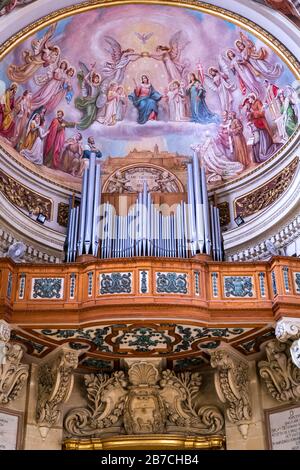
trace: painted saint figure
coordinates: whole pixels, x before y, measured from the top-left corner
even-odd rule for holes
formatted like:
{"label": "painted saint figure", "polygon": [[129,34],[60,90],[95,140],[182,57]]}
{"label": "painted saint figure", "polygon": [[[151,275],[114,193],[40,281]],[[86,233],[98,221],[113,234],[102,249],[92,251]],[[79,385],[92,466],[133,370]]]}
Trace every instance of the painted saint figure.
{"label": "painted saint figure", "polygon": [[18,87],[17,83],[12,83],[2,96],[0,98],[0,135],[9,139],[14,135],[15,127],[14,115],[15,103],[15,97]]}
{"label": "painted saint figure", "polygon": [[44,149],[44,164],[50,168],[59,169],[61,162],[61,153],[65,143],[65,130],[68,126],[69,128],[75,127],[75,122],[68,122],[64,120],[64,112],[61,110],[57,110],[57,117],[53,119],[49,128],[49,132],[46,138]]}
{"label": "painted saint figure", "polygon": [[82,141],[82,133],[76,133],[73,137],[69,138],[66,142],[62,153],[61,164],[61,170],[74,176],[82,176],[85,167],[85,163],[82,158],[83,154]]}
{"label": "painted saint figure", "polygon": [[282,117],[282,126],[285,132],[287,138],[291,137],[297,129],[298,125],[298,118],[296,113],[294,104],[290,96],[284,90],[280,90],[278,97],[281,115]]}
{"label": "painted saint figure", "polygon": [[254,159],[256,163],[261,163],[267,160],[279,149],[280,145],[274,144],[272,135],[272,131],[268,123],[266,118],[264,109],[263,104],[258,97],[254,94],[250,94],[244,103],[244,106],[247,106],[247,118],[250,124],[251,122],[258,132],[258,140],[253,148]]}
{"label": "painted saint figure", "polygon": [[216,124],[220,122],[219,116],[211,112],[208,107],[205,100],[206,92],[204,88],[200,82],[197,78],[195,73],[190,73],[190,81],[186,91],[187,94],[190,98],[191,110],[192,114],[191,121],[197,123],[203,124],[216,123]]}
{"label": "painted saint figure", "polygon": [[34,143],[29,150],[29,148],[25,148],[20,151],[20,154],[33,163],[39,165],[43,165],[43,149],[44,141],[45,137],[49,134],[49,130],[45,132],[41,123],[39,114],[37,114],[35,120],[35,126],[33,130],[35,135]]}
{"label": "painted saint figure", "polygon": [[156,91],[150,82],[147,75],[142,75],[141,80],[141,84],[135,88],[134,92],[127,97],[131,100],[138,111],[138,117],[137,122],[140,124],[144,124],[150,120],[157,120],[158,110],[158,102],[162,99],[162,95]]}
{"label": "painted saint figure", "polygon": [[19,148],[20,144],[21,146],[26,133],[26,126],[31,110],[31,100],[32,94],[28,90],[24,90],[23,95],[16,100],[15,111],[15,124],[14,133],[10,140],[13,146]]}

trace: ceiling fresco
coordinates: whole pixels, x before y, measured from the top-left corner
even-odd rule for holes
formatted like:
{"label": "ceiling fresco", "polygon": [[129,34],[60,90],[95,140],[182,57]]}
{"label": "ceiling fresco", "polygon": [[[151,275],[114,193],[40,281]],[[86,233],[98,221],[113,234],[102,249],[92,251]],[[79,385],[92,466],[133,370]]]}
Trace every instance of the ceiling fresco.
{"label": "ceiling fresco", "polygon": [[3,59],[0,68],[0,138],[15,149],[18,160],[22,163],[31,162],[37,170],[69,182],[80,181],[86,164],[83,154],[84,148],[95,148],[102,151],[102,161],[122,160],[126,166],[126,157],[134,151],[141,155],[155,149],[171,156],[182,158],[183,164],[192,151],[191,146],[195,147],[205,167],[209,185],[214,186],[232,180],[254,169],[275,155],[298,128],[297,85],[294,75],[277,54],[251,34],[232,23],[211,15],[187,8],[168,6],[135,4],[98,9],[68,17],[44,29],[18,46]]}

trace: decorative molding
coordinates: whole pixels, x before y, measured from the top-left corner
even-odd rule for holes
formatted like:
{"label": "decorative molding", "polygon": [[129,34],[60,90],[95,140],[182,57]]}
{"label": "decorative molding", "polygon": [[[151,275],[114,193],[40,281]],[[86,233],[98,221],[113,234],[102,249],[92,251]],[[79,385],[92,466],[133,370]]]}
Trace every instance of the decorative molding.
{"label": "decorative molding", "polygon": [[248,433],[248,425],[252,417],[252,413],[249,390],[248,365],[235,359],[224,349],[219,349],[211,354],[211,366],[217,370],[215,374],[215,384],[217,393],[220,400],[227,405],[226,413],[229,421],[234,424],[237,424],[242,435],[246,440]]}
{"label": "decorative molding", "polygon": [[198,372],[193,373],[189,372],[178,373],[168,370],[162,372],[160,377],[158,369],[150,362],[141,361],[131,365],[126,375],[123,371],[117,371],[110,374],[84,375],[85,382],[89,404],[88,407],[77,408],[69,412],[64,421],[64,427],[70,436],[80,436],[91,437],[96,435],[101,437],[106,434],[125,434],[129,435],[162,434],[170,434],[178,432],[196,435],[213,435],[221,432],[224,425],[224,419],[217,407],[208,405],[199,406],[198,400],[202,379]]}
{"label": "decorative molding", "polygon": [[276,275],[275,271],[272,271],[271,275],[272,283],[272,287],[274,296],[277,296],[278,294],[277,284]]}
{"label": "decorative molding", "polygon": [[200,272],[198,271],[194,271],[194,276],[195,290],[195,294],[196,296],[200,296]]}
{"label": "decorative molding", "polygon": [[12,298],[11,297],[12,291],[12,287],[13,279],[12,272],[9,272],[8,275],[7,290],[6,294],[8,299]]}
{"label": "decorative molding", "polygon": [[132,291],[132,272],[115,272],[111,273],[104,273],[100,275],[100,295],[113,294],[122,294],[120,293],[130,294]]}
{"label": "decorative molding", "polygon": [[25,273],[21,273],[19,279],[19,291],[18,296],[19,294],[19,299],[22,300],[24,299],[26,283],[26,275]]}
{"label": "decorative molding", "polygon": [[295,318],[285,317],[287,318],[283,318],[277,322],[275,329],[275,334],[277,339],[281,342],[286,342],[290,339],[294,340],[300,338],[300,318]]}
{"label": "decorative molding", "polygon": [[268,241],[275,245],[276,249],[284,251],[287,246],[300,237],[300,223],[299,208],[297,208],[297,215],[279,228],[276,232],[269,235],[265,233],[264,238],[257,241],[243,249],[234,253],[230,250],[226,250],[226,256],[227,260],[232,262],[241,261],[256,261],[268,259],[274,255],[269,250]]}
{"label": "decorative molding", "polygon": [[294,273],[294,278],[295,282],[296,292],[300,294],[300,274],[299,272],[295,272],[297,273]]}
{"label": "decorative molding", "polygon": [[282,268],[283,274],[284,286],[286,293],[288,293],[290,292],[289,279],[289,269],[288,267],[284,267]]}
{"label": "decorative molding", "polygon": [[39,213],[43,213],[46,217],[47,220],[51,220],[52,216],[53,204],[52,200],[42,195],[37,193],[31,189],[25,186],[10,176],[0,169],[0,192],[8,199],[10,203],[16,206],[30,214],[38,215]]}
{"label": "decorative molding", "polygon": [[144,270],[139,272],[140,280],[140,293],[143,294],[147,294],[149,291],[149,271]]}
{"label": "decorative molding", "polygon": [[269,394],[276,400],[280,402],[288,402],[300,399],[300,377],[299,368],[294,364],[290,355],[290,343],[282,343],[277,340],[271,340],[266,345],[266,349],[267,361],[260,361],[258,364],[260,375],[265,383]]}
{"label": "decorative molding", "polygon": [[[36,263],[44,262],[49,263],[58,263],[62,261],[61,259],[57,257],[45,252],[46,251],[41,251],[38,247],[28,244],[22,239],[22,243],[24,243],[26,247],[25,254],[23,258],[25,262]],[[15,237],[11,232],[7,232],[2,226],[0,229],[0,256],[4,256],[7,253],[8,249],[12,244],[20,241],[20,239]],[[2,223],[1,218],[0,219],[0,223]]]}
{"label": "decorative molding", "polygon": [[231,223],[230,208],[229,203],[226,201],[223,202],[216,205],[220,212],[220,224],[222,227],[227,225]]}
{"label": "decorative molding", "polygon": [[260,290],[261,297],[266,297],[266,284],[265,286],[266,278],[266,274],[264,272],[260,272],[259,274],[259,278]]}
{"label": "decorative molding", "polygon": [[10,326],[7,322],[1,319],[0,322],[0,341],[6,343],[10,340],[11,327]]}
{"label": "decorative molding", "polygon": [[300,369],[300,340],[299,342],[300,336],[300,318],[283,318],[277,322],[275,330],[275,334],[277,339],[281,342],[285,343],[290,340],[294,340],[290,348],[290,352],[293,363]]}
{"label": "decorative molding", "polygon": [[7,404],[12,401],[18,396],[26,382],[29,374],[28,370],[29,366],[20,363],[23,355],[23,348],[18,344],[14,344],[6,343],[3,349],[4,353],[1,361],[0,362],[0,404]]}
{"label": "decorative molding", "polygon": [[213,328],[192,326],[187,324],[153,323],[143,321],[138,323],[119,323],[115,324],[101,325],[101,327],[91,327],[72,329],[27,329],[27,333],[39,343],[42,339],[46,345],[50,345],[54,348],[68,343],[71,348],[75,346],[88,349],[95,359],[101,359],[106,360],[111,357],[120,358],[125,356],[142,357],[146,354],[157,357],[176,357],[205,355],[210,350],[216,349],[222,341],[237,346],[244,341],[244,337],[257,332],[257,328]]}
{"label": "decorative molding", "polygon": [[212,281],[212,289],[213,297],[218,297],[218,276],[219,276],[217,272],[213,272],[211,275]]}
{"label": "decorative molding", "polygon": [[156,289],[157,293],[180,294],[188,294],[187,281],[187,274],[183,273],[171,272],[156,272]]}
{"label": "decorative molding", "polygon": [[73,300],[75,298],[76,282],[76,273],[71,273],[70,278],[70,287],[69,296],[70,300]]}
{"label": "decorative molding", "polygon": [[290,352],[292,360],[295,366],[299,369],[300,369],[300,339],[296,339],[292,344],[290,348]]}
{"label": "decorative molding", "polygon": [[66,227],[68,226],[69,208],[70,207],[69,204],[64,203],[60,202],[58,205],[57,222],[60,226]]}
{"label": "decorative molding", "polygon": [[[143,192],[143,181],[147,180],[148,190],[152,192],[167,193],[184,193],[184,187],[178,178],[166,168],[151,164],[147,164],[137,163],[139,164],[127,165],[126,167],[120,168],[107,178],[103,186],[103,193],[118,193],[116,194]],[[159,148],[154,149],[154,155],[159,154]]]}
{"label": "decorative molding", "polygon": [[224,279],[224,289],[225,297],[235,297],[235,298],[239,297],[243,298],[246,297],[250,297],[250,298],[254,296],[253,289],[253,276],[224,276],[223,281]]}
{"label": "decorative molding", "polygon": [[78,352],[67,348],[62,348],[59,353],[52,362],[45,363],[40,366],[38,376],[38,392],[36,412],[36,420],[42,437],[45,439],[48,433],[50,428],[56,424],[61,414],[60,407],[62,404],[67,402],[72,391],[74,382],[73,373],[78,364]]}
{"label": "decorative molding", "polygon": [[31,299],[62,299],[64,294],[64,278],[32,278],[32,288]]}
{"label": "decorative molding", "polygon": [[297,156],[287,167],[265,184],[251,192],[235,200],[234,207],[235,216],[248,217],[268,207],[281,197],[281,196],[288,188],[292,182],[298,166],[299,159]]}

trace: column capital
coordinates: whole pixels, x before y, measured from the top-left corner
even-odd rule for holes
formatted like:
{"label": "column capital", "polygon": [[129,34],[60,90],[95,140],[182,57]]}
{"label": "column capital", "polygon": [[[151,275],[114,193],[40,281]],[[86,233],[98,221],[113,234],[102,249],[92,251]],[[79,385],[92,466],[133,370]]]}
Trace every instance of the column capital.
{"label": "column capital", "polygon": [[282,319],[277,322],[275,329],[275,334],[277,339],[281,342],[286,342],[290,339],[295,340],[300,338],[300,318],[296,318],[284,317]]}

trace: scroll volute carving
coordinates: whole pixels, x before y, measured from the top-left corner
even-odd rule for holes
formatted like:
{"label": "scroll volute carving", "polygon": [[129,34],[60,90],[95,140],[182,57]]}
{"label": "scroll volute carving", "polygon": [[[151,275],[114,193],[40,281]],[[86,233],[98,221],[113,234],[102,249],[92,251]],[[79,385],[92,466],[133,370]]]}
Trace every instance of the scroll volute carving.
{"label": "scroll volute carving", "polygon": [[0,356],[0,404],[6,404],[14,400],[20,393],[27,381],[29,372],[28,370],[29,366],[20,363],[23,355],[23,351],[20,345],[8,343],[2,346],[2,353]]}
{"label": "scroll volute carving", "polygon": [[61,411],[59,407],[68,400],[72,391],[74,381],[73,372],[78,364],[78,352],[63,348],[53,362],[42,364],[39,370],[38,385],[38,396],[36,412],[36,418],[42,437],[45,438],[50,428],[56,424],[60,416]]}
{"label": "scroll volute carving", "polygon": [[300,399],[300,370],[293,362],[290,353],[291,342],[282,343],[277,340],[272,340],[267,343],[266,348],[267,361],[260,361],[258,365],[260,374],[265,384],[270,395],[276,400],[280,402],[288,402]]}
{"label": "scroll volute carving", "polygon": [[211,354],[211,366],[216,369],[215,378],[215,385],[218,396],[221,401],[226,404],[226,412],[229,422],[237,425],[243,437],[247,439],[249,422],[252,417],[252,413],[249,390],[248,366],[243,362],[232,358],[228,352],[220,349]]}

